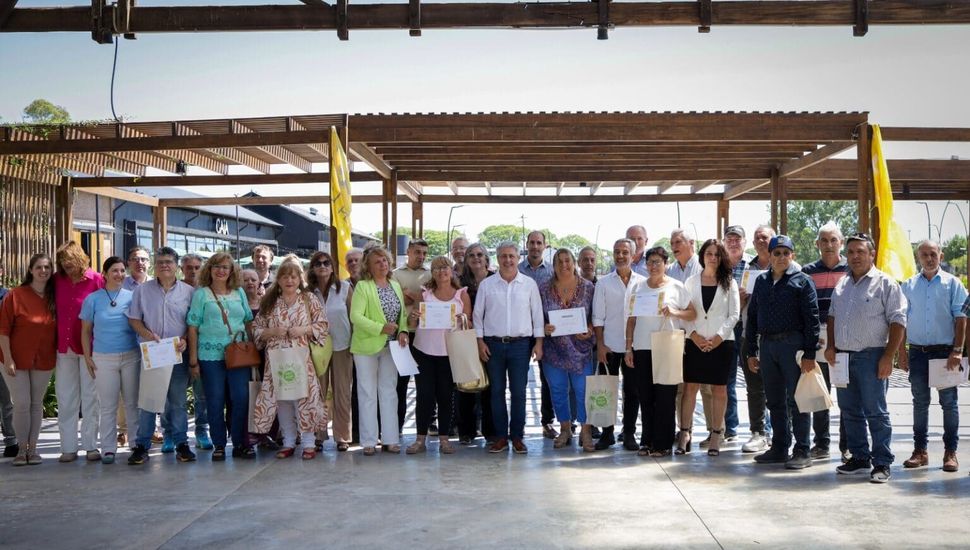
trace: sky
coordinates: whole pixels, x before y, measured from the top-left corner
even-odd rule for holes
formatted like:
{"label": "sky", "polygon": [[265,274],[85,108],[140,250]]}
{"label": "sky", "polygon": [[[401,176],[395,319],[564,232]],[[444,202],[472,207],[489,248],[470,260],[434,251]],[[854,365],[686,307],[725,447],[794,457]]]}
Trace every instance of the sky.
{"label": "sky", "polygon": [[[409,37],[407,31],[351,31],[349,42],[338,41],[334,32],[234,33],[144,35],[119,44],[115,91],[116,112],[130,121],[141,121],[337,113],[540,111],[869,111],[871,122],[889,126],[970,126],[970,79],[966,52],[970,50],[970,26],[872,26],[866,38],[853,37],[851,27],[828,28],[714,27],[710,34],[698,34],[695,28],[622,28],[611,31],[609,40],[597,41],[595,30],[425,30],[422,38]],[[111,119],[109,93],[114,46],[96,44],[87,33],[0,34],[0,65],[6,77],[0,92],[0,117],[7,122],[20,120],[22,108],[38,97],[65,106],[75,120]],[[645,224],[652,241],[666,235],[677,225],[677,210],[669,204],[611,205],[467,205],[453,211],[452,224],[473,238],[488,224],[509,223],[548,228],[559,235],[577,233],[607,248],[630,224]],[[946,238],[967,232],[970,203],[929,203],[930,231]],[[970,144],[889,144],[886,149],[888,158],[970,158]],[[715,234],[715,203],[679,203],[681,224],[704,238]],[[897,219],[914,241],[927,237],[927,213],[923,204],[896,202]],[[751,231],[769,218],[766,202],[731,202],[731,219]],[[355,205],[354,228],[372,232],[382,228],[379,205]],[[425,228],[445,230],[451,204],[425,205]],[[277,189],[255,188],[258,193],[284,195],[325,194],[324,190],[292,185]],[[79,0],[21,1],[17,7],[80,4]],[[250,188],[193,189],[217,196],[246,193]],[[355,183],[354,193],[378,194],[379,186]],[[410,207],[401,205],[398,225],[410,227]],[[138,5],[192,4],[183,2],[142,2]]]}

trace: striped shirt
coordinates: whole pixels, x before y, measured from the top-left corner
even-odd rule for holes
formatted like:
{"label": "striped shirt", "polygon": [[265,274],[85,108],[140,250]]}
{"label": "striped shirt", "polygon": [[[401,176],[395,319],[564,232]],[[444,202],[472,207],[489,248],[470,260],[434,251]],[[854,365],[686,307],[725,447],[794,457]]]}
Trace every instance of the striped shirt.
{"label": "striped shirt", "polygon": [[673,262],[667,267],[666,274],[684,284],[692,275],[701,273],[703,269],[700,264],[698,256],[694,254],[689,259],[685,265],[681,266],[679,262],[674,258]]}
{"label": "striped shirt", "polygon": [[801,270],[811,277],[815,286],[817,295],[820,321],[824,323],[827,318],[832,295],[836,285],[849,271],[845,258],[840,257],[839,262],[832,268],[827,267],[821,259],[817,261],[804,266]]}
{"label": "striped shirt", "polygon": [[906,325],[906,304],[899,284],[873,266],[867,273],[856,281],[850,275],[843,278],[834,289],[828,314],[830,323],[834,319],[834,344],[837,349],[844,351],[860,351],[870,348],[887,346],[890,324]]}

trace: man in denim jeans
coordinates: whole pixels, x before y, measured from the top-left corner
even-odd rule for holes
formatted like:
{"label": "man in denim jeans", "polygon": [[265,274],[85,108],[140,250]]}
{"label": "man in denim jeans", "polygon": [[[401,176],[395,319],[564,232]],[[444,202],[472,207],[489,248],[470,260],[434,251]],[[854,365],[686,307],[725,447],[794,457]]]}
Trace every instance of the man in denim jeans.
{"label": "man in denim jeans", "polygon": [[[838,474],[865,474],[871,466],[870,480],[875,483],[887,483],[891,476],[890,467],[894,457],[890,449],[892,430],[886,397],[895,354],[904,338],[906,325],[905,300],[899,285],[887,275],[874,267],[875,245],[866,233],[858,233],[847,238],[846,255],[851,273],[840,281],[833,292],[828,318],[825,357],[829,365],[836,365],[836,352],[848,352],[849,385],[845,388],[838,388],[838,402],[842,413],[851,459],[836,468]],[[872,437],[871,453],[868,436]]]}
{"label": "man in denim jeans", "polygon": [[[968,293],[960,280],[939,268],[943,257],[939,243],[926,239],[918,245],[917,254],[922,271],[902,284],[902,291],[907,300],[907,324],[906,341],[909,345],[908,355],[904,347],[900,348],[899,365],[902,370],[908,370],[913,398],[914,432],[914,452],[903,464],[905,468],[916,468],[928,465],[927,443],[928,415],[931,395],[929,383],[929,360],[944,360],[949,371],[959,367],[963,349],[967,317],[961,309]],[[939,401],[943,412],[945,449],[942,469],[946,472],[956,472],[959,467],[957,456],[959,417],[957,387],[938,389]]]}

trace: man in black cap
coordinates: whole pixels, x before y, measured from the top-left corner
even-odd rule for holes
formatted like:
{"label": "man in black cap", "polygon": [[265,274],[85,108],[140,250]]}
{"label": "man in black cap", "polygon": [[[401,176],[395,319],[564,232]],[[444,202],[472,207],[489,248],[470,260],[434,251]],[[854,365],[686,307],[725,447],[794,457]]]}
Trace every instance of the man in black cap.
{"label": "man in black cap", "polygon": [[[754,458],[757,463],[785,463],[786,469],[802,469],[811,466],[810,447],[811,414],[798,411],[794,396],[801,372],[809,372],[817,366],[815,360],[820,328],[816,290],[811,280],[794,262],[795,253],[793,241],[787,235],[779,235],[770,239],[769,248],[771,269],[758,277],[751,296],[746,327],[746,339],[749,355],[747,367],[762,374],[773,431],[772,448]],[[790,457],[788,452],[792,442],[792,431],[795,439],[794,451]]]}

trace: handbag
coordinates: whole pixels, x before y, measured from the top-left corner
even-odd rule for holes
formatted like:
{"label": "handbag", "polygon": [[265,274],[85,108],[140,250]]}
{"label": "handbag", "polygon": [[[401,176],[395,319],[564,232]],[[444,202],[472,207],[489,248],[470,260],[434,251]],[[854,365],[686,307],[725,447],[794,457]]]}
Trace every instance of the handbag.
{"label": "handbag", "polygon": [[308,376],[306,362],[310,351],[305,347],[299,346],[295,347],[271,349],[267,351],[267,359],[270,366],[273,384],[274,396],[278,400],[294,401],[308,397],[309,391]]}
{"label": "handbag", "polygon": [[480,360],[478,353],[477,337],[474,330],[468,328],[466,315],[460,315],[460,329],[445,333],[446,346],[453,377],[457,390],[464,393],[479,393],[489,388],[489,380]]}
{"label": "handbag", "polygon": [[653,332],[651,336],[652,377],[654,384],[675,385],[683,382],[683,366],[685,342],[685,334],[683,330],[674,329],[673,322],[665,315],[664,321],[669,321],[671,330],[667,331],[663,330],[663,321],[661,324],[661,331]]}
{"label": "handbag", "polygon": [[832,407],[833,403],[830,396],[824,381],[823,375],[818,365],[811,371],[801,373],[795,392],[794,397],[800,413],[809,413],[827,410]]}
{"label": "handbag", "polygon": [[227,369],[259,367],[262,362],[258,351],[254,342],[243,340],[237,340],[241,336],[245,339],[245,332],[241,331],[235,334],[232,332],[227,313],[222,304],[213,292],[212,295],[218,306],[230,337],[231,341],[225,348],[225,363]]}
{"label": "handbag", "polygon": [[[323,344],[319,344],[309,340],[310,357],[314,367],[315,373],[318,377],[324,376],[328,372],[333,352],[333,344],[331,336],[328,333]],[[304,301],[307,311],[308,317],[312,323],[312,316],[308,299]]]}
{"label": "handbag", "polygon": [[[593,426],[602,427],[612,426],[616,424],[619,382],[619,376],[610,375],[604,363],[600,362],[592,375],[586,376],[586,394],[585,398],[586,404],[587,422]],[[606,372],[603,376],[599,374],[601,364]]]}

